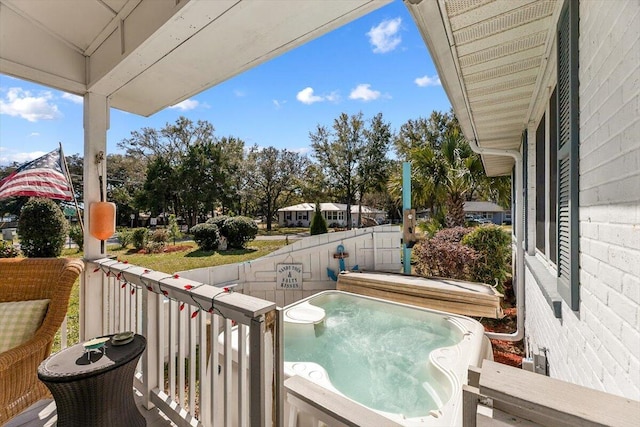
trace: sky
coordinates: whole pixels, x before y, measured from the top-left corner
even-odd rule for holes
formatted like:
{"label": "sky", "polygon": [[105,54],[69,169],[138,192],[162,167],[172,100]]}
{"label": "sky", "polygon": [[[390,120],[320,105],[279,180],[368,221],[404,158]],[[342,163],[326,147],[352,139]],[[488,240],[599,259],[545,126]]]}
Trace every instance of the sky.
{"label": "sky", "polygon": [[[394,2],[327,34],[149,117],[138,116],[112,108],[107,136],[107,153],[121,153],[118,143],[143,127],[162,128],[182,115],[194,121],[206,120],[213,124],[216,137],[232,136],[242,139],[246,146],[273,147],[311,154],[309,134],[319,125],[330,127],[341,113],[354,114],[362,112],[366,121],[381,112],[395,133],[406,120],[429,116],[433,110],[445,112],[451,108],[427,49],[408,11],[400,0]],[[82,98],[5,75],[0,74],[0,165],[26,162],[53,150],[61,142],[66,155],[83,154]]]}

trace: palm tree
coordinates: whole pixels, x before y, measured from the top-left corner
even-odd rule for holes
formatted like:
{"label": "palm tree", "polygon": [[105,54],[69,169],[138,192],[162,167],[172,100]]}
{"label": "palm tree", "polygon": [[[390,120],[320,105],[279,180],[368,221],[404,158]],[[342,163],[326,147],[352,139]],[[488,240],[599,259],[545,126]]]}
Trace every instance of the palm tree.
{"label": "palm tree", "polygon": [[[424,141],[419,144],[412,144],[409,149],[405,143],[404,150],[405,157],[412,163],[412,205],[430,208],[434,217],[444,217],[445,227],[465,226],[464,202],[475,196],[495,201],[508,207],[510,195],[508,177],[491,178],[486,176],[480,156],[473,152],[461,133],[456,120],[452,118],[452,125],[435,141]],[[397,175],[390,182],[389,191],[399,197],[401,189],[401,178]],[[428,135],[423,136],[428,140]]]}

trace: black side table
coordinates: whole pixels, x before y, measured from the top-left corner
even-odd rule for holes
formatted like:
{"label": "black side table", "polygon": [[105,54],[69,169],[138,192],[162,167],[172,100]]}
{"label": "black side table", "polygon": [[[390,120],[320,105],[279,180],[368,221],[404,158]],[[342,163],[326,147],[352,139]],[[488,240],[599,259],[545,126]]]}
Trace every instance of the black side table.
{"label": "black side table", "polygon": [[146,421],[136,406],[133,393],[133,379],[137,363],[146,346],[146,339],[140,335],[135,335],[133,341],[125,345],[115,346],[108,340],[103,350],[87,353],[81,343],[54,354],[41,363],[38,369],[38,377],[50,390],[55,400],[57,408],[57,423],[58,427],[85,426],[146,426]]}

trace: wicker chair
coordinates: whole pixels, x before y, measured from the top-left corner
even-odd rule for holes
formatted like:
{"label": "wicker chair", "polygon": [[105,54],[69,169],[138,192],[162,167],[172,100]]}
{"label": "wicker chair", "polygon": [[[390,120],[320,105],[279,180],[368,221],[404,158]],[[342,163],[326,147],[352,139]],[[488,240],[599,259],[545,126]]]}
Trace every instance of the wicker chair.
{"label": "wicker chair", "polygon": [[80,259],[50,258],[32,258],[26,259],[15,258],[11,259],[0,259],[0,302],[20,301],[42,299],[51,299],[46,314],[41,325],[32,338],[24,344],[0,354],[0,426],[35,402],[50,395],[47,388],[37,379],[37,367],[50,354],[54,338],[66,314],[70,295],[73,285],[83,270],[84,264]]}

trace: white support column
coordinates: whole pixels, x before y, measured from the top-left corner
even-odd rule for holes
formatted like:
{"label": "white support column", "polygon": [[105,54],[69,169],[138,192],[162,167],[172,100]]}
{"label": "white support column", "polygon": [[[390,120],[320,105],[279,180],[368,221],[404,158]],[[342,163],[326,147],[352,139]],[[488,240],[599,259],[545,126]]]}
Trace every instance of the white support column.
{"label": "white support column", "polygon": [[[89,210],[90,203],[100,201],[100,194],[99,173],[104,177],[103,190],[106,191],[106,134],[109,127],[109,108],[107,96],[89,92],[84,97],[84,168],[83,172],[84,216],[85,229],[84,240],[84,254],[85,260],[93,260],[104,257],[100,247],[100,241],[89,234],[90,225]],[[80,291],[80,339],[82,340],[97,336],[103,333],[103,299],[102,272],[93,273],[93,269],[87,268],[84,273]],[[100,152],[104,153],[105,159],[100,164],[96,163],[96,155]]]}

